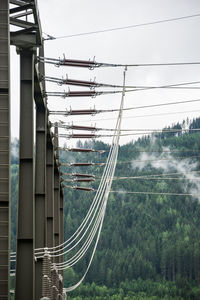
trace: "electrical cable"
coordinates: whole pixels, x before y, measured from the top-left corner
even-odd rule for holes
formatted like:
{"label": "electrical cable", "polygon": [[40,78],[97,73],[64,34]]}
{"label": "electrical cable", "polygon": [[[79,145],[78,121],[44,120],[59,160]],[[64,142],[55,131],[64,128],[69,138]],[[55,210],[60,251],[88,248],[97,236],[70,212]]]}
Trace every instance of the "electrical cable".
{"label": "electrical cable", "polygon": [[[119,141],[119,136],[118,134],[117,138],[113,137],[113,145],[114,145],[112,153],[112,159],[113,163],[112,168],[108,166],[107,165],[108,172],[110,168],[110,176],[109,180],[104,181],[105,190],[104,191],[105,193],[103,199],[104,199],[104,203],[103,207],[102,216],[95,244],[91,257],[86,270],[83,276],[79,282],[73,286],[70,287],[64,290],[67,292],[71,291],[78,287],[80,284],[84,279],[88,271],[94,256],[98,242],[103,223],[106,208],[109,192],[112,183],[112,179],[114,174],[117,158]],[[119,113],[118,121],[117,122],[116,129],[119,133],[120,131],[122,115],[122,109]],[[121,104],[121,109],[123,106],[125,93],[123,88],[123,90]],[[124,84],[125,82],[125,71],[124,73]]]}
{"label": "electrical cable", "polygon": [[[183,104],[188,103],[199,102],[200,100],[200,99],[191,99],[193,100],[189,100],[181,101],[171,102],[155,104],[140,106],[124,108],[123,111],[135,110],[140,109],[144,109],[148,108],[159,107],[173,105]],[[70,111],[65,110],[67,111],[51,111],[48,113],[52,114],[61,115],[59,114],[69,116],[70,114],[71,116]],[[95,110],[95,114],[98,113],[107,113],[120,111],[117,109],[111,109],[109,110]],[[94,110],[91,110],[91,114],[95,115],[94,114]],[[86,111],[89,112],[89,110]]]}
{"label": "electrical cable", "polygon": [[[109,166],[108,164],[108,168],[111,168]],[[119,140],[119,135],[118,138]],[[118,145],[117,148],[118,150]],[[114,139],[114,138],[113,137],[113,139]],[[110,153],[111,153],[111,152],[110,151]]]}
{"label": "electrical cable", "polygon": [[[118,90],[116,91],[99,91],[91,90],[89,91],[77,91],[59,92],[46,92],[46,96],[51,97],[49,96],[56,97],[60,97],[64,99],[70,97],[90,97],[94,98],[97,96],[104,95],[117,94],[122,92]],[[167,85],[157,86],[140,88],[126,89],[126,93],[132,92],[143,91],[154,89],[173,88],[180,88],[181,85],[185,85],[190,84],[192,83],[180,83],[182,84],[177,84]],[[197,82],[195,83],[200,83],[198,82]],[[186,87],[185,87],[183,88],[188,88]],[[199,86],[198,89],[200,88]]]}
{"label": "electrical cable", "polygon": [[[118,160],[117,165],[124,164],[128,164],[138,162],[142,162],[142,163],[146,162],[163,161],[167,161],[173,159],[171,158],[154,159],[142,160],[138,160],[133,158],[131,161],[119,161]],[[196,158],[200,158],[200,156],[187,156],[189,157],[181,156],[182,157],[177,156],[173,158],[176,159],[187,159]],[[70,167],[77,166],[76,162],[75,164],[71,163],[61,163],[61,166],[65,166]],[[93,165],[98,165],[102,166],[106,164],[108,164],[103,162],[101,163],[90,163]],[[83,164],[85,163],[80,163]]]}
{"label": "electrical cable", "polygon": [[[66,291],[70,291],[74,289],[82,282],[85,277],[90,266],[95,252],[99,237],[101,228],[102,228],[103,220],[105,214],[105,210],[108,197],[110,188],[111,186],[112,181],[110,179],[109,183],[106,183],[107,187],[108,185],[109,190],[107,190],[105,196],[105,201],[104,206],[103,215],[100,227],[100,231],[99,229],[98,234],[94,249],[92,255],[85,273],[81,280],[75,285],[67,289],[66,290]],[[113,162],[115,166],[116,164],[117,154],[118,150],[119,136],[118,134],[117,140],[115,144],[115,158]],[[119,131],[121,124],[121,122],[122,110],[119,115],[119,127],[118,131]],[[111,169],[112,176],[113,178],[114,172],[115,167]],[[122,100],[123,100],[125,94],[123,91],[123,95]],[[121,105],[122,107],[122,102]],[[125,78],[125,75],[124,76]]]}
{"label": "electrical cable", "polygon": [[200,195],[200,194],[196,193],[175,193],[159,192],[140,192],[118,191],[113,190],[109,191],[112,193],[129,194],[137,194],[154,195],[160,195],[177,196],[190,196],[199,197]]}
{"label": "electrical cable", "polygon": [[[110,84],[98,83],[94,81],[87,81],[67,79],[63,79],[51,77],[45,77],[44,80],[47,81],[51,82],[56,83],[59,85],[72,85],[79,86],[88,87],[91,89],[95,88],[96,87],[107,87],[118,88],[122,88],[122,86],[120,85],[114,85]],[[185,85],[198,84],[200,83],[200,81],[193,81],[195,82],[190,82],[174,84],[167,85],[161,86],[137,86],[131,85],[124,87],[127,89],[131,88],[132,89],[143,89],[170,88],[174,88],[193,89],[200,89],[200,87],[185,87]]]}
{"label": "electrical cable", "polygon": [[[121,132],[143,132],[147,133],[145,132],[155,133],[153,132],[164,133],[176,132],[199,131],[200,129],[200,128],[195,128],[189,129],[191,128],[186,129],[182,128],[181,129],[177,128],[166,128],[160,129],[156,128],[150,129],[143,129],[137,128],[139,129],[133,128],[135,129],[121,129]],[[115,129],[113,128],[105,128],[99,127],[85,126],[73,125],[68,125],[63,122],[62,123],[58,123],[56,122],[55,124],[51,123],[52,128],[53,127],[57,126],[56,127],[68,130],[77,130],[82,131],[80,130],[91,131],[115,131]]]}
{"label": "electrical cable", "polygon": [[[157,117],[167,115],[173,115],[189,113],[195,113],[200,112],[200,110],[193,110],[191,111],[183,111],[175,112],[163,113],[153,114],[139,115],[123,117],[123,119],[136,118],[134,119],[138,118],[155,117]],[[114,120],[117,118],[104,118],[100,119],[96,119],[94,120],[95,122],[102,121],[107,121]],[[88,120],[80,120],[79,123],[84,123],[88,122]]]}
{"label": "electrical cable", "polygon": [[[128,194],[137,194],[154,195],[160,195],[177,196],[192,196],[199,197],[200,195],[200,194],[196,193],[176,193],[160,192],[147,192],[131,191],[115,190],[111,190],[110,193]],[[94,190],[91,192],[95,192],[97,190]],[[72,186],[71,188],[73,188]]]}
{"label": "electrical cable", "polygon": [[[61,134],[55,135],[61,138],[70,139],[90,139],[105,138],[111,137],[114,135],[110,134],[103,134],[99,135],[91,134],[75,134],[71,133],[73,134]],[[166,131],[168,130],[162,131],[148,131],[146,132],[142,131],[135,133],[121,133],[120,136],[130,136],[147,135],[151,135],[169,133],[180,133],[183,131],[187,132],[189,130],[174,130],[176,129],[172,130]],[[197,130],[190,130],[193,131],[199,131],[199,129]]]}
{"label": "electrical cable", "polygon": [[169,22],[178,21],[186,19],[195,18],[200,16],[200,14],[194,14],[190,15],[184,16],[179,17],[166,19],[143,23],[130,25],[126,26],[118,27],[107,29],[94,31],[88,32],[79,33],[68,35],[61,36],[55,37],[51,36],[47,34],[48,38],[44,39],[45,41],[52,40],[68,38],[84,36],[89,35],[97,34],[101,33],[110,32],[127,29],[139,27],[142,27],[152,25],[160,24]]}

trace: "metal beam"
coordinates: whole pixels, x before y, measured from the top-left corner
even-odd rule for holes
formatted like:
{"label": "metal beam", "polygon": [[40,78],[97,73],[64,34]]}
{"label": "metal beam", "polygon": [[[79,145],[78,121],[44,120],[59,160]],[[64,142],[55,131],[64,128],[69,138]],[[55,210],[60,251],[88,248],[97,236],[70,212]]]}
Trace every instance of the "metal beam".
{"label": "metal beam", "polygon": [[[35,248],[44,248],[46,245],[46,190],[46,150],[47,114],[46,106],[44,102],[42,89],[40,93],[35,91],[36,115],[36,159],[35,168],[36,172],[35,177]],[[43,260],[39,258],[36,262],[35,279],[35,299],[37,300],[42,297],[42,281],[41,279],[43,274],[42,270],[43,264]],[[40,62],[40,72],[44,73],[44,64]],[[39,80],[39,76],[35,75],[35,87],[37,82],[40,87]],[[40,55],[44,55],[43,46],[40,50]]]}
{"label": "metal beam", "polygon": [[[55,126],[54,145],[56,150],[55,152],[55,156],[54,175],[54,237],[55,245],[53,246],[58,246],[60,243],[60,177],[58,165],[58,158],[59,160],[58,153],[58,126],[57,127],[55,123]],[[59,263],[59,257],[56,257],[54,261],[57,263]]]}
{"label": "metal beam", "polygon": [[19,188],[18,211],[18,221],[17,244],[16,275],[16,280],[15,299],[20,300],[24,299],[35,300],[35,263],[34,259],[35,239],[34,225],[35,219],[35,205],[34,170],[34,95],[33,91],[34,83],[34,52],[30,50],[20,50],[20,82],[21,86],[20,95],[20,140],[19,163]]}
{"label": "metal beam", "polygon": [[32,4],[24,4],[26,5],[21,5],[17,7],[13,8],[10,9],[10,14],[16,13],[19,12],[30,9],[31,9],[35,6]]}
{"label": "metal beam", "polygon": [[50,126],[46,129],[48,130],[47,139],[47,167],[46,165],[47,171],[47,199],[46,220],[46,235],[47,247],[53,247],[54,245],[54,147],[52,141],[52,137],[50,133]]}
{"label": "metal beam", "polygon": [[[40,20],[38,7],[37,2],[37,0],[29,1],[31,0],[26,0],[20,1],[12,0],[9,2],[18,6],[16,7],[11,9],[10,12],[11,15],[10,20],[10,24],[14,26],[22,28],[28,30],[30,30],[32,34],[35,34],[35,43],[31,45],[32,47],[36,46],[37,47],[42,46],[43,39],[42,38],[42,33],[41,24]],[[34,22],[28,22],[28,20],[24,21],[25,20],[18,19],[19,15],[13,15],[11,14],[15,13],[27,10],[28,9],[32,10],[24,13],[28,16],[28,14],[33,14]],[[20,40],[21,43],[24,42],[22,46],[23,48],[27,48],[26,42],[27,38],[25,34],[25,38],[24,41]],[[13,45],[19,46],[19,44],[18,39],[15,38],[12,42]],[[16,36],[17,35],[17,31],[13,31],[15,32],[10,33]],[[22,31],[18,32],[20,33],[20,34],[25,32]]]}
{"label": "metal beam", "polygon": [[22,1],[18,0],[10,0],[10,4],[18,5],[19,6],[23,6],[24,4]]}
{"label": "metal beam", "polygon": [[1,0],[0,3],[0,299],[5,300],[10,299],[9,291],[10,289],[9,285],[10,271],[10,236],[9,238],[10,230],[10,81],[10,53],[9,20],[9,0]]}
{"label": "metal beam", "polygon": [[13,18],[15,17],[10,17],[10,23],[11,25],[26,29],[31,28],[37,29],[38,28],[37,24],[36,26],[35,23],[30,22],[19,19]]}

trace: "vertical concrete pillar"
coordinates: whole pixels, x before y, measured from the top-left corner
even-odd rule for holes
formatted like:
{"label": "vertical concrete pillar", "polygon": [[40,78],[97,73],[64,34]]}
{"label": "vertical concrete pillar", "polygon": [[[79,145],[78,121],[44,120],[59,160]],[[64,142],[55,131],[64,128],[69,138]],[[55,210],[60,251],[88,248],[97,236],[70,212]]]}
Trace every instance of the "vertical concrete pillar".
{"label": "vertical concrete pillar", "polygon": [[[46,104],[42,96],[43,94],[43,87],[38,94],[35,94],[36,110],[36,151],[35,174],[35,248],[44,248],[46,245],[46,157],[47,119],[47,113]],[[42,298],[42,275],[43,259],[37,259],[35,267],[35,300]],[[40,62],[40,75],[44,75],[44,64]],[[41,52],[43,52],[43,46],[40,49],[40,56],[45,56]],[[39,81],[39,78],[35,79]]]}
{"label": "vertical concrete pillar", "polygon": [[20,138],[19,161],[19,192],[18,215],[17,247],[16,276],[15,300],[20,300],[24,299],[35,300],[35,263],[34,259],[35,237],[34,227],[35,217],[35,205],[34,166],[34,52],[31,50],[20,50]]}

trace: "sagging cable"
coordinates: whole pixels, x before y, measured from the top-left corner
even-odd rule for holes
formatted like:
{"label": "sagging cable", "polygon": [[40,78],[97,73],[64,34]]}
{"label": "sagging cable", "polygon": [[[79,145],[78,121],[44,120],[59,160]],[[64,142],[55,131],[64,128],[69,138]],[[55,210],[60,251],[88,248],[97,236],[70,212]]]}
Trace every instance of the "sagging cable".
{"label": "sagging cable", "polygon": [[[101,83],[96,82],[91,80],[89,81],[78,80],[70,79],[68,77],[65,79],[50,77],[43,77],[44,80],[50,82],[56,83],[61,86],[64,85],[78,86],[83,87],[87,87],[91,89],[102,87],[122,88],[122,86],[121,85],[117,85]],[[131,85],[124,87],[127,89],[132,89],[136,90],[136,89],[140,90],[149,89],[164,88],[171,89],[169,88],[182,89],[200,89],[200,87],[199,86],[195,87],[196,86],[188,87],[188,85],[195,84],[199,84],[200,82],[200,81],[194,81],[192,82],[188,82],[172,84],[168,85],[156,86],[151,86],[135,85]]]}

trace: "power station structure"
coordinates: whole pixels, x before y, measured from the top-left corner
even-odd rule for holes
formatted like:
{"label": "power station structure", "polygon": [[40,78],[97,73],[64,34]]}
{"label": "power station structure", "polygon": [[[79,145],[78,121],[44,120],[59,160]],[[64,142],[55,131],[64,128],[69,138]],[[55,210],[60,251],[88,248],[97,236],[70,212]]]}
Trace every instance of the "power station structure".
{"label": "power station structure", "polygon": [[[34,248],[54,247],[63,243],[63,191],[61,186],[58,151],[58,139],[51,134],[49,122],[45,88],[45,83],[40,80],[44,75],[44,62],[35,63],[38,55],[44,56],[43,40],[37,2],[36,0],[0,0],[0,7],[0,300],[10,300],[10,260],[16,260],[15,300],[30,299],[39,299],[44,296],[50,299],[64,299],[62,288],[62,271],[50,270],[48,252],[44,259],[35,259]],[[15,45],[20,58],[20,127],[19,150],[19,189],[18,212],[17,241],[17,252],[10,255],[10,209],[11,205],[10,188],[10,150],[11,140],[10,125],[11,121],[10,114],[10,45]],[[61,255],[57,260],[61,263],[63,259]],[[34,122],[34,113],[36,117],[36,122]],[[59,130],[55,126],[55,133]]]}
{"label": "power station structure", "polygon": [[[45,62],[59,66],[66,66],[93,69],[97,67],[116,67],[117,65],[98,63],[94,61],[66,59],[61,60],[45,58],[44,53],[44,45],[37,2],[37,0],[0,0],[0,7],[0,300],[10,300],[10,276],[15,276],[15,288],[13,292],[15,300],[37,300],[41,299],[58,300],[64,300],[67,293],[77,288],[83,281],[93,260],[100,236],[117,161],[119,141],[121,130],[122,113],[124,108],[126,66],[124,72],[123,86],[116,86],[88,81],[68,79],[64,80],[45,76]],[[100,163],[87,162],[59,163],[59,150],[86,153],[101,153],[105,151],[93,149],[59,147],[59,137],[65,138],[92,139],[105,136],[95,134],[96,131],[106,130],[92,126],[68,125],[63,122],[50,123],[49,115],[74,116],[82,116],[93,114],[118,111],[115,129],[105,129],[112,131],[111,135],[112,139],[106,162]],[[10,157],[11,140],[10,79],[10,45],[15,46],[20,59],[20,119],[19,152],[18,207],[17,240],[16,252],[10,253],[10,212],[11,208]],[[117,93],[122,93],[120,108],[108,110],[85,109],[57,111],[49,111],[47,105],[47,96],[65,97],[94,97],[104,94],[112,94]],[[64,242],[64,195],[63,188],[96,193],[83,221],[69,239]],[[87,167],[94,166],[105,166],[97,189],[80,185],[67,186],[66,182],[86,183],[95,182],[95,175],[87,173],[83,174],[78,172],[68,174],[59,170],[63,167]],[[89,248],[91,249],[86,269],[77,283],[69,287],[63,287],[63,271],[76,265],[87,252]],[[46,92],[45,81],[89,88],[90,91]],[[90,131],[90,133],[66,134],[59,134],[59,127],[66,130]],[[99,87],[123,88],[122,90],[104,91],[95,91]],[[65,176],[72,176],[73,180],[65,179]],[[15,264],[15,269],[10,268],[11,264]],[[79,248],[74,255],[75,247]]]}

